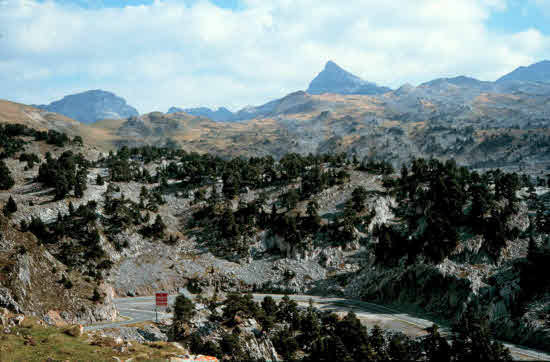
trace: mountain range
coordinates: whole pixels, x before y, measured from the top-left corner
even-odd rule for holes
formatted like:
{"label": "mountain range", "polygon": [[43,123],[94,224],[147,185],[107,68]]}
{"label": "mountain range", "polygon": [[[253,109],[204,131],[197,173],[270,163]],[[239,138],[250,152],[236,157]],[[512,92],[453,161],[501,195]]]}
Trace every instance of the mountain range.
{"label": "mountain range", "polygon": [[[271,116],[277,113],[279,106],[301,94],[317,95],[330,94],[351,95],[349,94],[380,96],[391,92],[395,95],[402,96],[406,94],[410,96],[436,98],[449,92],[455,93],[455,100],[461,102],[468,101],[484,92],[495,93],[509,93],[520,92],[534,94],[547,93],[550,80],[550,61],[542,61],[526,67],[519,67],[510,73],[503,76],[494,82],[482,81],[466,76],[459,76],[452,78],[441,78],[426,82],[417,87],[405,85],[393,92],[390,88],[364,80],[345,70],[332,61],[328,61],[322,71],[310,82],[309,86],[305,92],[296,92],[259,106],[248,106],[234,113],[224,107],[220,107],[216,110],[205,107],[188,108],[172,107],[168,110],[167,114],[183,112],[193,116],[204,117],[217,122],[233,122]],[[34,107],[61,114],[84,123],[92,123],[104,119],[122,119],[138,116],[138,111],[133,107],[127,104],[124,99],[110,92],[99,90],[93,90],[85,92],[66,96],[62,99],[46,105],[39,105]],[[288,105],[283,107],[288,114]],[[301,107],[308,107],[301,103]]]}
{"label": "mountain range", "polygon": [[216,110],[213,110],[207,107],[187,108],[184,109],[176,107],[172,107],[168,110],[167,114],[184,112],[194,116],[204,117],[220,122],[230,122],[236,120],[236,116],[231,111],[224,107],[220,107]]}
{"label": "mountain range", "polygon": [[[52,128],[73,135],[81,135],[87,143],[101,150],[107,150],[122,146],[154,145],[179,146],[188,151],[209,152],[225,157],[270,155],[277,158],[289,152],[304,153],[342,152],[362,158],[384,159],[398,166],[412,157],[453,158],[464,165],[512,165],[526,167],[531,164],[550,163],[550,151],[545,151],[550,141],[550,78],[545,77],[544,69],[550,62],[542,62],[522,69],[520,73],[492,82],[487,82],[464,76],[437,79],[415,86],[406,84],[397,89],[374,95],[329,93],[315,94],[299,91],[259,106],[247,107],[229,115],[229,111],[222,108],[211,112],[204,108],[187,109],[171,109],[169,113],[155,112],[123,118],[113,117],[87,125],[57,113],[11,102],[0,102],[0,122],[17,122],[44,129]],[[211,114],[226,115],[222,123]],[[323,72],[337,69],[330,62]]]}

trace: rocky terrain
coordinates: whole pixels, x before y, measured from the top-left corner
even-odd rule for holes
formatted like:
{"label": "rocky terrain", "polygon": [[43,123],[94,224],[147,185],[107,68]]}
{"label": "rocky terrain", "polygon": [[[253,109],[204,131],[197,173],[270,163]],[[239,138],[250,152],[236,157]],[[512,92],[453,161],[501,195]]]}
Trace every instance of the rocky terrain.
{"label": "rocky terrain", "polygon": [[[432,81],[416,87],[406,86],[377,95],[293,93],[277,101],[237,112],[248,121],[223,123],[182,112],[166,114],[157,112],[121,119],[102,120],[88,126],[48,111],[9,102],[0,103],[1,134],[0,153],[0,307],[38,317],[49,324],[92,323],[117,319],[112,297],[150,295],[159,289],[176,294],[183,286],[213,298],[218,293],[258,291],[342,296],[380,303],[421,315],[427,314],[450,325],[475,312],[483,317],[495,337],[550,351],[550,282],[541,271],[548,261],[550,228],[548,174],[550,135],[547,122],[548,83],[505,79],[494,83],[459,77]],[[197,331],[202,344],[223,338],[228,330],[215,319],[220,312],[198,304],[195,316],[176,334],[188,337]],[[238,323],[252,357],[275,358],[281,347],[262,334],[264,321],[240,315]],[[540,65],[522,71],[540,73]]]}
{"label": "rocky terrain", "polygon": [[[116,312],[111,301],[114,296],[150,295],[159,289],[174,293],[184,286],[198,288],[211,295],[216,291],[267,291],[345,296],[387,304],[421,313],[431,313],[444,320],[455,321],[472,305],[477,305],[487,313],[491,324],[500,338],[548,350],[548,323],[545,319],[549,300],[544,288],[538,298],[526,300],[520,284],[521,264],[528,252],[527,240],[529,196],[526,187],[520,194],[520,206],[510,225],[518,228],[520,237],[509,239],[496,260],[487,255],[484,236],[464,234],[455,251],[447,258],[436,264],[421,262],[391,266],[381,265],[376,255],[377,235],[374,230],[378,225],[395,223],[400,218],[394,213],[398,203],[386,185],[387,177],[343,164],[349,175],[347,182],[328,187],[297,203],[288,215],[305,215],[308,202],[316,201],[321,225],[338,225],[345,207],[358,187],[366,189],[365,208],[372,213],[372,217],[355,225],[346,240],[328,231],[306,237],[297,244],[285,236],[257,227],[243,238],[245,248],[238,253],[216,250],[216,243],[229,244],[229,240],[216,240],[220,236],[210,229],[190,226],[198,221],[196,215],[208,205],[207,201],[196,201],[198,193],[205,189],[205,200],[211,196],[213,188],[224,189],[223,183],[188,188],[170,177],[162,194],[162,202],[148,212],[151,221],[160,215],[165,226],[163,240],[144,235],[140,225],[129,223],[115,234],[110,234],[108,200],[124,200],[135,205],[142,202],[142,181],[96,183],[98,176],[108,179],[113,176],[113,170],[101,161],[106,155],[86,145],[68,145],[60,147],[30,140],[24,151],[42,154],[49,151],[56,158],[68,150],[85,154],[88,159],[99,162],[89,168],[86,188],[80,198],[52,199],[52,191],[33,179],[37,169],[30,169],[16,157],[5,161],[15,180],[14,187],[0,193],[0,202],[5,206],[11,196],[17,204],[17,210],[2,220],[2,247],[5,263],[2,274],[2,305],[16,312],[32,313],[53,324],[115,320]],[[99,237],[98,243],[111,267],[94,278],[86,275],[98,267],[101,260],[67,266],[60,247],[80,242],[79,237],[69,233],[62,239],[65,244],[40,242],[33,233],[20,231],[22,223],[30,224],[35,217],[47,224],[59,222],[59,215],[73,215],[71,210],[86,206],[91,201],[97,202],[96,212],[102,217],[95,224]],[[242,202],[252,202],[262,194],[266,196],[264,210],[270,210],[280,203],[286,193],[300,186],[300,179],[283,186],[244,190],[228,205],[237,214]],[[140,166],[153,175],[169,165],[169,159],[162,159]],[[146,186],[152,190],[161,186],[161,179]],[[548,189],[540,187],[537,192],[543,199]],[[94,289],[101,297],[101,302],[93,301]],[[70,279],[72,286],[68,289],[65,281]],[[518,302],[525,307],[518,311]]]}
{"label": "rocky terrain", "polygon": [[[0,282],[0,305],[15,312],[37,316],[54,325],[62,325],[84,323],[94,323],[98,321],[113,320],[117,318],[117,311],[112,301],[114,294],[113,288],[109,284],[103,283],[96,285],[89,279],[67,268],[36,240],[35,236],[30,233],[22,233],[10,226],[9,221],[2,215],[0,219],[0,232],[2,236],[0,243],[0,260],[2,271],[2,278]],[[94,287],[103,296],[101,304],[92,300]],[[71,287],[67,288],[60,280],[71,280]]]}

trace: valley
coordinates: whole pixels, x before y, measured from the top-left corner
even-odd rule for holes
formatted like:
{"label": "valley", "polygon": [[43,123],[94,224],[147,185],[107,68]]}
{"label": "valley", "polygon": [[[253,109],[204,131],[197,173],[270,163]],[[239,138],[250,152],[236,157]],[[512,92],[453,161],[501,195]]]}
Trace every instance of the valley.
{"label": "valley", "polygon": [[[545,269],[550,258],[549,190],[550,134],[547,118],[550,87],[543,81],[508,79],[485,83],[468,77],[445,78],[394,90],[361,80],[330,62],[308,92],[299,91],[257,107],[249,107],[230,115],[222,109],[224,121],[205,118],[206,109],[194,109],[194,116],[183,109],[104,119],[85,124],[46,109],[0,101],[0,299],[1,315],[0,352],[18,353],[2,342],[18,338],[17,332],[58,334],[73,325],[85,325],[83,338],[73,342],[101,346],[102,356],[135,358],[135,344],[147,350],[148,359],[164,351],[166,359],[186,355],[207,355],[222,359],[311,360],[338,355],[351,359],[431,359],[444,358],[546,359],[550,350],[550,282]],[[161,313],[161,323],[151,323],[150,296],[161,289],[172,294],[172,313]],[[94,107],[94,114],[108,114],[115,105],[129,106],[119,99],[107,110]],[[23,328],[20,321],[32,317],[40,321]],[[190,290],[193,298],[180,297],[179,290]],[[338,78],[333,90],[325,83]],[[153,343],[165,343],[154,353]]]}

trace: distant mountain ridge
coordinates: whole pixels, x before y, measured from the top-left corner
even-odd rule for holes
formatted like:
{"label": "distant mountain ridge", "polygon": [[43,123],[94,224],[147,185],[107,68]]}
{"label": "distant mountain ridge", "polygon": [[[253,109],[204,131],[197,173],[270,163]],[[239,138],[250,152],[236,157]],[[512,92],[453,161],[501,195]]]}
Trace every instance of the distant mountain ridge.
{"label": "distant mountain ridge", "polygon": [[497,82],[512,81],[544,82],[550,82],[550,60],[543,60],[543,61],[530,65],[526,67],[522,66],[517,68],[513,71],[503,76],[497,80]]}
{"label": "distant mountain ridge", "polygon": [[113,93],[101,90],[92,90],[84,92],[65,96],[63,99],[53,102],[48,105],[35,105],[35,107],[52,112],[58,113],[87,124],[93,123],[99,120],[106,119],[121,119],[140,115],[134,107],[127,104],[126,100],[118,96]]}
{"label": "distant mountain ridge", "polygon": [[220,107],[216,110],[211,109],[207,107],[187,108],[172,107],[168,110],[167,114],[178,113],[183,112],[195,116],[208,118],[217,122],[230,122],[236,120],[235,114],[224,107]]}
{"label": "distant mountain ridge", "polygon": [[[218,122],[231,122],[242,121],[258,118],[274,117],[295,113],[306,112],[314,108],[316,100],[307,98],[307,95],[336,94],[345,95],[368,95],[376,97],[390,95],[389,101],[400,112],[405,110],[422,98],[426,98],[447,104],[468,103],[483,93],[511,93],[518,92],[535,95],[550,95],[550,61],[546,60],[524,67],[520,67],[493,82],[480,80],[463,75],[449,78],[439,78],[423,83],[416,87],[407,84],[395,90],[366,81],[345,70],[332,61],[328,61],[322,71],[311,81],[307,90],[290,93],[285,97],[273,100],[258,106],[248,106],[236,112],[232,112],[223,106],[215,110],[205,107],[185,108],[171,107],[166,114],[183,112],[193,116],[206,118]],[[84,123],[92,123],[104,119],[123,119],[138,116],[138,111],[123,99],[110,92],[99,90],[93,90],[66,96],[62,99],[46,105],[34,106],[41,109],[61,114]]]}

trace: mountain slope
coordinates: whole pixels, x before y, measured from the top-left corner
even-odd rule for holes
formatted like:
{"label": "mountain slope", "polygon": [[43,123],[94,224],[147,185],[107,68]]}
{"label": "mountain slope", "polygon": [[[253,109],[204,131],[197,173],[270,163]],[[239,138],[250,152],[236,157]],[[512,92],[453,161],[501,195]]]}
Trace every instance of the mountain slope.
{"label": "mountain slope", "polygon": [[51,103],[48,105],[40,105],[36,107],[53,112],[59,113],[71,118],[75,119],[83,123],[92,123],[102,119],[117,119],[126,118],[139,115],[138,111],[133,107],[127,104],[125,99],[119,97],[112,93],[101,90],[91,90],[85,92],[66,96],[62,99]]}
{"label": "mountain slope", "polygon": [[365,81],[358,77],[344,70],[332,61],[328,61],[325,66],[325,67],[311,82],[306,92],[310,94],[337,93],[335,94],[368,94],[366,95],[382,94],[392,90],[386,87],[381,87],[373,83]]}
{"label": "mountain slope", "polygon": [[542,82],[550,82],[550,60],[545,60],[528,66],[527,67],[521,66],[516,69],[510,73],[507,74],[498,79],[497,82],[512,81],[519,81]]}
{"label": "mountain slope", "polygon": [[63,115],[34,107],[4,100],[0,100],[0,123],[19,123],[35,129],[43,131],[52,130],[65,133],[72,137],[77,136],[81,136],[85,142],[95,145],[104,150],[113,149],[113,145],[105,129],[93,128],[74,120]]}

